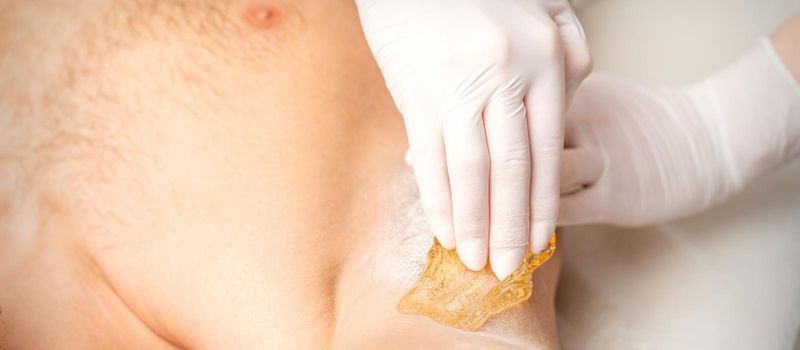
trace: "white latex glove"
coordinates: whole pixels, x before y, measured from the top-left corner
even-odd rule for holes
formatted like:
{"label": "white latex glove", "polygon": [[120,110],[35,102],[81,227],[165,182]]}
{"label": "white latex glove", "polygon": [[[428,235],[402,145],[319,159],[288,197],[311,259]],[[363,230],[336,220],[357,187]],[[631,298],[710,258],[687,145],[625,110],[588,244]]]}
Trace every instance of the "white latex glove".
{"label": "white latex glove", "polygon": [[563,145],[563,120],[566,98],[591,70],[591,61],[581,28],[566,0],[356,0],[366,38],[386,81],[389,90],[404,119],[422,203],[434,234],[445,248],[456,248],[465,265],[473,270],[483,269],[489,254],[494,271],[500,279],[518,267],[529,249],[543,251],[554,230],[558,212],[560,158]]}
{"label": "white latex glove", "polygon": [[696,213],[723,201],[753,179],[770,171],[800,155],[800,88],[780,60],[767,39],[763,39],[735,63],[707,79],[687,87],[653,87],[611,76],[597,75],[590,77],[578,91],[568,114],[567,147],[564,156],[563,188],[588,185],[585,189],[562,197],[560,224],[576,224],[598,222],[622,225],[642,225],[660,222]]}

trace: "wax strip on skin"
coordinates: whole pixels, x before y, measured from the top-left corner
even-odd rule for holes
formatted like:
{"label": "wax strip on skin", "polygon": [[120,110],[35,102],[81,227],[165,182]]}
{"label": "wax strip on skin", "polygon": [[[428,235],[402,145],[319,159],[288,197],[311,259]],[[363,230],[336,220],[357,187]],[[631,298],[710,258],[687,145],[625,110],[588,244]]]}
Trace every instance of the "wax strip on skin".
{"label": "wax strip on skin", "polygon": [[546,250],[538,254],[529,253],[520,267],[500,282],[492,272],[490,266],[486,266],[482,271],[471,271],[463,265],[455,250],[447,250],[434,238],[433,245],[428,253],[426,265],[418,281],[401,299],[397,307],[400,313],[423,315],[443,324],[467,331],[477,331],[491,317],[519,304],[530,298],[533,288],[532,272],[549,259],[555,251],[556,239],[554,234]]}

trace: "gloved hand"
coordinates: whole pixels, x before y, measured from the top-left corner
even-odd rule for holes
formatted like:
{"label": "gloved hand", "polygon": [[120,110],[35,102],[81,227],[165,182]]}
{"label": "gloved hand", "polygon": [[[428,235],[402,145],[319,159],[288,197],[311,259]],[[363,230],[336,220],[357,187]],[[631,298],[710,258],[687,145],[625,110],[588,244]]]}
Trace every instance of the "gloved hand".
{"label": "gloved hand", "polygon": [[703,81],[686,87],[670,86],[654,87],[612,76],[598,75],[590,77],[578,91],[568,116],[562,183],[565,189],[582,185],[586,188],[562,197],[560,224],[607,223],[622,225],[645,225],[677,218],[698,212],[723,201],[749,182],[800,155],[800,88],[774,51],[768,40],[763,39],[733,65]]}
{"label": "gloved hand", "polygon": [[558,213],[560,156],[563,146],[563,115],[567,97],[591,70],[591,61],[581,27],[566,0],[356,0],[366,38],[386,81],[387,86],[404,120],[422,203],[434,234],[445,248],[455,247],[466,266],[474,270],[483,269],[488,253],[494,270],[500,279],[517,268],[530,248],[538,252],[544,249],[553,233]]}

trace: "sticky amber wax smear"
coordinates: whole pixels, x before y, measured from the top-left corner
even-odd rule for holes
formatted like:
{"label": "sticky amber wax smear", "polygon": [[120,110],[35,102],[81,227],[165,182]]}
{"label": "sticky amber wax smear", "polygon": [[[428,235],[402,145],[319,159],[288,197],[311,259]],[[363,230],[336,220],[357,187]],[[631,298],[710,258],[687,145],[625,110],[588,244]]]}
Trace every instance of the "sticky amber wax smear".
{"label": "sticky amber wax smear", "polygon": [[501,281],[496,278],[489,266],[478,272],[472,271],[465,267],[454,250],[445,250],[435,238],[433,245],[428,254],[426,265],[417,283],[401,299],[397,308],[401,313],[423,315],[443,324],[467,331],[477,331],[490,317],[521,303],[532,295],[533,283],[532,279],[533,271],[550,258],[555,251],[556,239],[554,234],[546,250],[538,254],[530,252],[518,269]]}

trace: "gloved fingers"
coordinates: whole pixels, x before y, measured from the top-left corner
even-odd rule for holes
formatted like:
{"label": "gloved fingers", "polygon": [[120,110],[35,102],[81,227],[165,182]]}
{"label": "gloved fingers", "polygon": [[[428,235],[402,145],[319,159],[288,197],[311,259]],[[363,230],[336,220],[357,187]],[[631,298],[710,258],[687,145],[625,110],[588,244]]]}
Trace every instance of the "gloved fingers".
{"label": "gloved fingers", "polygon": [[561,156],[564,138],[564,116],[565,96],[563,74],[563,66],[559,65],[549,70],[548,78],[542,80],[533,87],[526,97],[526,102],[529,137],[532,147],[532,154],[533,166],[531,196],[532,226],[531,249],[537,253],[543,251],[554,233],[558,211]]}
{"label": "gloved fingers", "polygon": [[601,153],[597,150],[586,148],[579,148],[577,149],[568,149],[564,151],[562,155],[561,178],[561,194],[569,194],[580,190],[598,180],[602,174],[604,167],[604,161]]}
{"label": "gloved fingers", "polygon": [[414,139],[431,141],[427,144],[411,144],[411,159],[420,194],[420,200],[432,231],[441,244],[448,249],[453,249],[456,245],[453,227],[452,212],[449,181],[447,171],[444,145],[441,132],[437,129],[434,135],[433,131],[422,139]]}
{"label": "gloved fingers", "polygon": [[443,130],[452,203],[453,224],[457,251],[463,262],[469,269],[479,271],[485,266],[488,253],[489,219],[489,158],[482,114],[483,104],[468,103],[452,107],[444,112],[444,123]]}
{"label": "gloved fingers", "polygon": [[490,159],[490,198],[489,255],[492,268],[496,276],[501,280],[520,266],[529,249],[529,232],[531,157],[527,128],[526,113],[522,93],[504,92],[492,99],[487,105],[483,114]]}
{"label": "gloved fingers", "polygon": [[566,97],[567,105],[569,105],[576,89],[591,72],[593,68],[593,62],[582,25],[570,6],[567,3],[553,18],[559,29],[564,52],[564,61]]}

